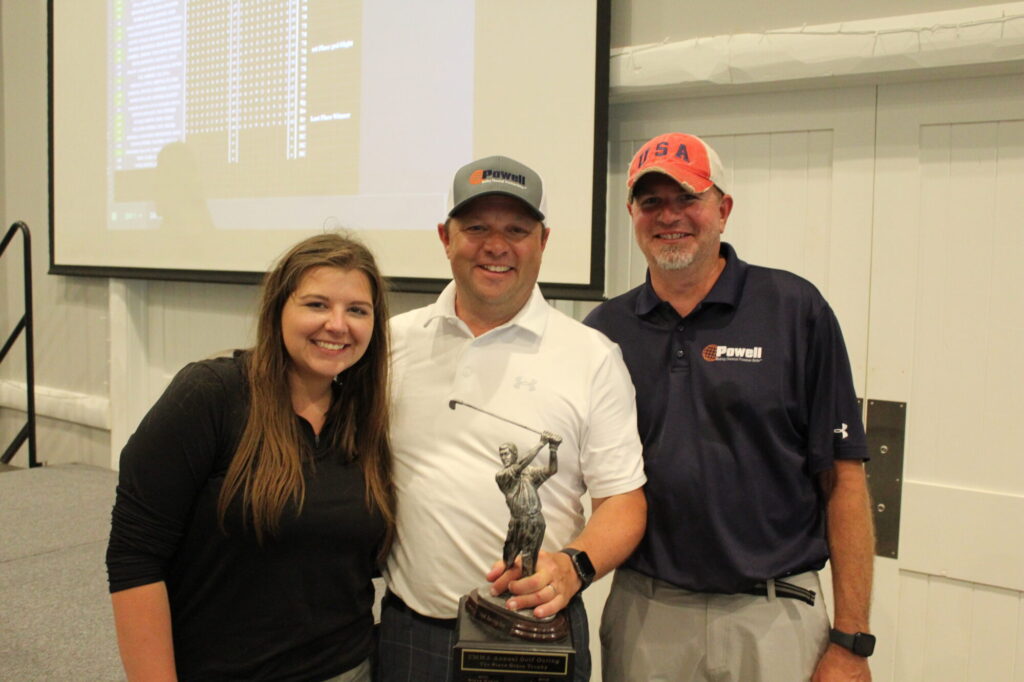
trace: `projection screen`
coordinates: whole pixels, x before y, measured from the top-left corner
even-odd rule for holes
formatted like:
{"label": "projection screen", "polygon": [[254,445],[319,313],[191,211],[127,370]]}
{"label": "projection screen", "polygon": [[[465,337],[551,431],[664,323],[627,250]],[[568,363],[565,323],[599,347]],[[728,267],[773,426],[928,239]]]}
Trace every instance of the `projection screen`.
{"label": "projection screen", "polygon": [[546,182],[550,236],[540,276],[547,295],[571,298],[600,298],[603,286],[607,114],[608,0],[520,1],[456,0],[49,0],[50,28],[51,273],[228,282],[255,282],[281,252],[307,234],[336,229],[354,230],[371,246],[396,290],[436,292],[451,275],[435,229],[445,214],[449,182],[456,167],[492,153],[512,156],[538,170]]}

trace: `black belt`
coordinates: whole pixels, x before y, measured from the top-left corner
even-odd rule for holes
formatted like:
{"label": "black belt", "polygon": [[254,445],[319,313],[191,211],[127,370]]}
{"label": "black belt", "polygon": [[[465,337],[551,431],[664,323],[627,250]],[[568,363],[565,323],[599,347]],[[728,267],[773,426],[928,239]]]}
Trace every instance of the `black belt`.
{"label": "black belt", "polygon": [[[803,588],[795,584],[778,579],[773,580],[775,597],[793,598],[813,606],[815,602],[816,595],[815,591]],[[771,591],[768,582],[760,582],[747,589],[740,593],[760,596],[768,596]]]}
{"label": "black belt", "polygon": [[387,590],[382,600],[382,608],[393,608],[407,614],[414,619],[429,625],[441,627],[452,630],[456,628],[457,618],[445,619],[435,618],[423,615],[410,608],[395,594],[389,590]]}

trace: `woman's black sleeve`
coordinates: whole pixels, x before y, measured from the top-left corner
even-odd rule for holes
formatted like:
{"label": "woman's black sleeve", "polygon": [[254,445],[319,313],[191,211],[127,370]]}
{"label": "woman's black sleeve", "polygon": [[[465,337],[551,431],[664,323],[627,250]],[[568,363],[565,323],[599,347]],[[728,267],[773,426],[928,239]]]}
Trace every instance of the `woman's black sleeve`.
{"label": "woman's black sleeve", "polygon": [[181,370],[141,422],[121,452],[119,480],[106,559],[110,592],[165,580],[165,569],[185,530],[196,496],[224,455],[220,452],[227,401],[238,400],[238,396],[229,396],[221,377],[206,363],[192,363]]}

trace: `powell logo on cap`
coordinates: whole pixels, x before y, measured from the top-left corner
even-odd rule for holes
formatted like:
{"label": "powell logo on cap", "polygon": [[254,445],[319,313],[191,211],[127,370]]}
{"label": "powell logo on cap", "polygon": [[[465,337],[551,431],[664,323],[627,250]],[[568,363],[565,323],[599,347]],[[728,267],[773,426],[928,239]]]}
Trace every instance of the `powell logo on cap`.
{"label": "powell logo on cap", "polygon": [[469,184],[476,185],[488,182],[500,182],[518,185],[524,188],[526,187],[526,177],[522,174],[511,173],[507,171],[482,169],[474,170],[469,179]]}

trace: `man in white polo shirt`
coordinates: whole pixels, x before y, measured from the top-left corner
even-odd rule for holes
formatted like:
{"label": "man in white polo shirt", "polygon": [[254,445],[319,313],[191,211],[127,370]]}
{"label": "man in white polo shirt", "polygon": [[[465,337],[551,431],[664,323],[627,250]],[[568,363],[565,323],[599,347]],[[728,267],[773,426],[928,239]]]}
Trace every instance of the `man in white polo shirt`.
{"label": "man in white polo shirt", "polygon": [[[454,177],[448,219],[437,228],[455,278],[433,304],[392,319],[394,398],[392,440],[398,501],[397,537],[385,570],[388,588],[382,611],[379,665],[381,680],[448,680],[452,670],[451,652],[459,597],[490,580],[493,595],[510,589],[509,609],[531,608],[538,618],[568,608],[577,653],[576,680],[590,678],[586,617],[578,592],[625,560],[642,536],[646,517],[643,468],[632,385],[618,348],[603,336],[548,306],[536,283],[549,230],[544,224],[543,186],[537,172],[507,157],[488,157],[462,167]],[[503,464],[495,453],[502,442],[532,444],[537,436],[529,431],[545,431],[559,437],[557,472],[538,490],[547,527],[535,574],[522,577],[517,566],[507,571],[501,557],[510,515],[494,477]],[[580,497],[588,491],[593,499],[593,512],[586,524]],[[537,464],[547,463],[547,452],[538,455]]]}

